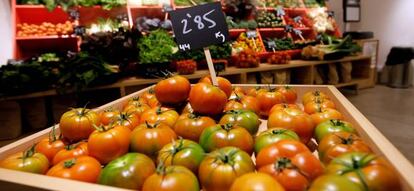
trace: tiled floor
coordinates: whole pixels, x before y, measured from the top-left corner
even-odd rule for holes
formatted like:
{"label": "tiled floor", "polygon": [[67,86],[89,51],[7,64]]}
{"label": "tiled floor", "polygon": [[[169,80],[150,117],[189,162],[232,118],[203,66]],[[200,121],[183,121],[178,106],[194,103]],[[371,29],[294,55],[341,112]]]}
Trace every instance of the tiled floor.
{"label": "tiled floor", "polygon": [[[384,86],[375,86],[377,87],[359,91],[359,95],[349,94],[345,94],[349,99],[373,124],[413,163],[414,163],[414,139],[414,88],[404,89],[394,89]],[[0,146],[3,146],[15,140],[10,140],[8,141],[0,141]],[[17,139],[23,138],[22,136]]]}

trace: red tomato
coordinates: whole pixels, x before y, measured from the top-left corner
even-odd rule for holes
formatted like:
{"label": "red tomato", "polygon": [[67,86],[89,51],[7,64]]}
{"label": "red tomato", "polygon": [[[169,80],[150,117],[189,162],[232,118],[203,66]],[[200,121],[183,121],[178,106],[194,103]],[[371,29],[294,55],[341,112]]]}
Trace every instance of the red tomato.
{"label": "red tomato", "polygon": [[60,162],[54,166],[48,171],[46,175],[56,177],[69,179],[81,181],[85,182],[96,183],[98,179],[99,175],[101,171],[101,164],[97,160],[92,157],[86,156],[80,156],[80,157],[64,160]]}
{"label": "red tomato", "polygon": [[232,185],[230,189],[230,191],[256,191],[260,190],[265,191],[284,191],[284,188],[275,180],[270,176],[264,173],[247,173],[237,178]]}
{"label": "red tomato", "polygon": [[266,173],[274,177],[287,191],[295,191],[306,190],[312,181],[323,173],[324,169],[321,163],[304,144],[298,141],[290,140],[283,140],[268,146],[262,149],[257,156],[256,165],[260,172]]}
{"label": "red tomato", "polygon": [[194,114],[188,113],[184,114],[182,114],[178,119],[173,128],[177,135],[183,137],[183,138],[192,140],[196,142],[198,142],[201,134],[205,128],[215,125],[216,123],[212,118],[204,116],[198,116]]}
{"label": "red tomato", "polygon": [[99,116],[101,124],[106,125],[107,125],[115,121],[118,115],[119,115],[119,111],[112,109],[114,108],[110,108],[103,111],[104,112],[99,113]]}
{"label": "red tomato", "polygon": [[224,147],[208,154],[203,160],[200,165],[198,175],[203,191],[228,191],[236,178],[241,176],[247,173],[254,172],[254,164],[249,154],[235,147]]}
{"label": "red tomato", "polygon": [[87,143],[85,142],[79,142],[77,143],[65,146],[64,149],[61,150],[54,156],[53,161],[53,165],[55,165],[60,162],[67,159],[77,157],[88,155],[89,155]]}
{"label": "red tomato", "polygon": [[325,93],[318,91],[320,90],[316,90],[314,91],[310,91],[305,93],[302,97],[302,102],[305,106],[307,102],[308,103],[312,101],[315,101],[317,99],[329,99],[329,98]]}
{"label": "red tomato", "polygon": [[31,147],[31,148],[23,152],[19,152],[11,155],[0,161],[0,168],[4,168],[14,170],[33,173],[40,174],[45,174],[47,171],[49,167],[49,163],[47,157],[41,153],[35,152],[34,146]]}
{"label": "red tomato", "polygon": [[64,137],[73,142],[85,139],[87,139],[94,130],[93,125],[99,125],[100,123],[98,114],[92,110],[84,108],[76,108],[64,113],[60,119],[60,123],[59,127],[61,132]]}
{"label": "red tomato", "polygon": [[296,102],[297,98],[297,94],[295,90],[290,86],[286,85],[286,86],[281,87],[276,90],[281,93],[285,98],[286,103],[293,104]]}
{"label": "red tomato", "polygon": [[313,121],[315,125],[317,125],[327,120],[334,119],[342,120],[343,118],[342,114],[338,111],[334,109],[328,108],[324,108],[311,115]]}
{"label": "red tomato", "polygon": [[147,91],[146,91],[138,97],[141,97],[151,108],[155,107],[160,106],[160,104],[155,95],[155,91],[153,87],[151,88]]}
{"label": "red tomato", "polygon": [[160,122],[165,124],[172,128],[175,124],[179,116],[179,114],[174,110],[168,108],[160,107],[155,107],[144,112],[141,116],[140,122],[141,124],[146,122],[151,123],[153,123]]}
{"label": "red tomato", "polygon": [[276,127],[280,127],[292,130],[298,134],[300,138],[303,143],[308,143],[312,137],[315,125],[314,124],[311,117],[307,114],[302,111],[297,109],[286,108],[284,109],[276,110],[269,116],[267,126],[270,129]]}
{"label": "red tomato", "polygon": [[[232,85],[230,81],[225,78],[217,76],[218,87],[226,94],[227,98],[229,98],[232,92]],[[210,76],[203,77],[205,78],[200,79],[199,83],[206,83],[212,85],[212,81]]]}
{"label": "red tomato", "polygon": [[257,96],[259,92],[265,91],[267,90],[260,87],[252,87],[254,88],[249,88],[246,93],[246,95],[252,96],[255,97]]}
{"label": "red tomato", "polygon": [[101,126],[96,129],[90,136],[87,142],[89,155],[99,160],[101,164],[106,164],[115,159],[123,155],[128,152],[129,146],[129,141],[131,132],[129,128],[123,126],[115,125],[117,126],[112,125],[108,126]]}
{"label": "red tomato", "polygon": [[219,114],[222,112],[227,101],[227,97],[225,93],[220,89],[219,88],[209,84],[205,83],[199,83],[195,85],[194,85],[191,90],[190,92],[189,101],[194,111],[194,112],[207,115],[214,115]]}
{"label": "red tomato", "polygon": [[114,125],[117,125],[124,126],[132,130],[138,125],[139,125],[140,121],[139,122],[139,117],[132,112],[121,112],[116,116],[116,120],[114,121]]}
{"label": "red tomato", "polygon": [[165,104],[175,105],[183,102],[187,100],[191,87],[191,85],[187,78],[177,75],[160,81],[156,84],[154,89],[155,91],[155,95],[157,99],[160,103]]}
{"label": "red tomato", "polygon": [[259,103],[257,99],[257,98],[250,96],[245,96],[241,97],[237,96],[235,98],[231,99],[227,102],[225,106],[224,111],[225,112],[233,110],[240,110],[240,109],[253,111],[254,112],[257,114],[259,114],[260,110]]}
{"label": "red tomato", "polygon": [[280,110],[282,110],[286,108],[290,108],[302,110],[301,109],[297,104],[292,104],[280,103],[282,104],[277,104],[272,107],[269,113],[270,114],[272,114],[274,111],[282,109]]}
{"label": "red tomato", "polygon": [[275,90],[271,90],[267,91],[262,91],[257,94],[257,99],[259,102],[259,104],[261,115],[266,116],[268,116],[270,111],[273,106],[277,104],[284,103],[285,101],[285,99],[283,95],[279,92]]}
{"label": "red tomato", "polygon": [[132,113],[138,117],[140,119],[142,114],[146,111],[152,108],[148,105],[146,104],[136,103],[134,104],[130,104],[125,107],[123,111],[125,113]]}
{"label": "red tomato", "polygon": [[199,184],[197,178],[191,171],[186,168],[182,166],[169,166],[165,167],[158,167],[157,172],[150,176],[146,179],[143,186],[142,191],[162,191],[160,190],[167,191],[200,191]]}
{"label": "red tomato", "polygon": [[368,145],[360,138],[356,135],[348,132],[334,132],[336,133],[329,134],[324,137],[318,146],[318,152],[320,160],[326,164],[327,164],[333,159],[343,154],[353,152],[361,152],[368,153],[372,152]]}
{"label": "red tomato", "polygon": [[334,109],[336,108],[334,103],[330,100],[326,99],[320,100],[322,99],[317,99],[314,101],[308,102],[308,103],[304,105],[304,111],[309,114],[312,114],[317,112],[322,109],[326,108],[330,108]]}
{"label": "red tomato", "polygon": [[49,137],[47,138],[42,139],[39,143],[36,144],[35,148],[36,152],[38,152],[44,154],[48,159],[50,165],[52,165],[52,162],[54,157],[60,150],[64,149],[65,145],[65,144],[60,138],[55,135],[55,126],[53,126],[51,131],[49,133]]}
{"label": "red tomato", "polygon": [[142,153],[147,155],[154,159],[156,159],[159,150],[165,145],[169,143],[173,140],[177,139],[175,132],[168,126],[162,123],[151,124],[149,123],[145,123],[138,126],[132,131],[130,143],[130,148],[132,151]]}

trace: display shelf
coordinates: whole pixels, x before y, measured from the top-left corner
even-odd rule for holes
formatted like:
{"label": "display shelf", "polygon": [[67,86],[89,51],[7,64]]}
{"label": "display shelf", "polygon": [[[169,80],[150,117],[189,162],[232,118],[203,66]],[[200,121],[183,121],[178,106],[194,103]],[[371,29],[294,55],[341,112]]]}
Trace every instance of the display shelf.
{"label": "display shelf", "polygon": [[[351,123],[364,142],[366,142],[376,155],[383,157],[395,171],[400,180],[403,191],[414,190],[414,181],[411,177],[414,172],[414,167],[401,153],[397,148],[393,146],[369,120],[333,86],[319,85],[310,86],[306,85],[292,85],[297,92],[299,99],[305,94],[305,92],[318,90],[325,93],[334,103],[339,111],[343,114],[345,120]],[[16,186],[25,185],[40,189],[63,190],[112,190],[114,191],[123,189],[95,184],[87,183],[66,179],[50,177],[47,176],[4,169],[0,169],[0,180]],[[51,128],[49,128],[0,148],[0,160],[10,155],[21,151],[30,147],[35,143],[48,136]],[[146,88],[94,109],[98,113],[108,108],[119,109],[123,106],[126,101],[143,93],[149,89]],[[267,87],[269,85],[247,84],[232,84],[236,86],[246,89],[258,86]],[[261,119],[261,125],[258,132],[261,132],[267,129],[265,119]],[[56,133],[59,133],[59,125],[56,125]],[[270,87],[279,87],[276,85],[270,85]]]}
{"label": "display shelf", "polygon": [[47,36],[19,36],[21,37],[17,36],[16,39],[17,41],[34,40],[39,40],[56,39],[64,39],[79,38],[75,35],[51,35]]}

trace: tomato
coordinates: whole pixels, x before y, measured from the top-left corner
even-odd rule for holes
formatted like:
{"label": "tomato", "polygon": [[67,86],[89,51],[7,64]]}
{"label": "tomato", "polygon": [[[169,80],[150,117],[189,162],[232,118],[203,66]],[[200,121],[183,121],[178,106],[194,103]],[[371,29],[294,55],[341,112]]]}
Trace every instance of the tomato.
{"label": "tomato", "polygon": [[307,103],[313,101],[317,99],[329,99],[329,98],[325,93],[318,91],[320,90],[316,90],[314,91],[310,91],[305,93],[302,97],[302,102],[305,106],[306,104]]}
{"label": "tomato", "polygon": [[239,126],[230,124],[221,125],[217,125],[211,126],[205,129],[201,134],[199,142],[200,144],[206,152],[210,152],[217,149],[229,146],[237,147],[246,152],[250,154],[253,152],[254,141],[250,133],[245,129]]}
{"label": "tomato", "polygon": [[132,112],[121,112],[116,116],[116,120],[114,121],[114,125],[118,125],[126,127],[132,130],[138,125],[139,125],[140,121],[139,117]]}
{"label": "tomato", "polygon": [[387,191],[391,190],[396,191],[401,190],[401,186],[399,182],[399,177],[396,173],[384,158],[377,156],[373,154],[357,152],[353,152],[344,154],[332,160],[327,167],[327,174],[335,174],[340,175],[345,177],[349,180],[359,185],[362,189],[366,190]]}
{"label": "tomato", "polygon": [[49,168],[49,164],[48,159],[44,154],[37,152],[35,152],[34,146],[29,149],[23,152],[19,152],[11,155],[1,161],[0,162],[0,168],[4,168],[14,170],[33,173],[40,174],[45,174]]}
{"label": "tomato", "polygon": [[64,149],[65,145],[65,144],[60,138],[55,135],[55,127],[54,125],[49,133],[49,137],[47,138],[42,139],[39,143],[36,144],[35,148],[36,152],[38,152],[44,154],[48,159],[50,165],[51,165],[54,157],[60,150]]}
{"label": "tomato", "polygon": [[157,161],[161,161],[165,166],[178,165],[183,166],[195,173],[197,173],[199,165],[203,159],[205,155],[203,148],[197,143],[193,141],[184,139],[180,139],[167,144],[159,151]]}
{"label": "tomato", "polygon": [[199,168],[198,175],[203,191],[228,191],[235,179],[247,173],[253,172],[255,171],[253,162],[249,155],[245,152],[235,147],[225,147],[212,152],[205,157],[201,163]]}
{"label": "tomato", "polygon": [[356,152],[361,152],[368,153],[372,152],[368,145],[360,138],[357,135],[346,132],[334,132],[334,133],[326,135],[322,140],[318,146],[319,157],[321,161],[327,164],[333,159],[345,153]]}
{"label": "tomato", "polygon": [[269,113],[270,114],[271,114],[275,111],[278,110],[282,110],[286,108],[291,108],[301,110],[301,108],[296,104],[292,104],[280,103],[282,104],[277,104],[272,107]]}
{"label": "tomato", "polygon": [[267,90],[260,87],[252,87],[254,88],[249,88],[246,93],[246,95],[247,95],[251,96],[256,97],[259,92],[265,91]]}
{"label": "tomato", "polygon": [[298,134],[300,138],[303,143],[308,143],[312,136],[314,129],[314,124],[311,117],[307,114],[302,111],[297,109],[286,108],[284,109],[276,110],[269,116],[267,126],[269,129],[277,127],[280,127],[288,129],[293,131]]}
{"label": "tomato", "polygon": [[117,116],[119,115],[119,111],[117,111],[111,108],[104,110],[103,112],[99,113],[99,116],[101,124],[106,125],[107,125],[115,121]]}
{"label": "tomato", "polygon": [[257,114],[259,114],[260,110],[259,104],[258,100],[254,97],[250,96],[245,96],[241,97],[237,96],[236,97],[229,100],[226,104],[224,108],[225,113],[226,112],[232,110],[241,110],[241,109],[245,110],[249,110],[256,113]]}
{"label": "tomato", "polygon": [[299,141],[299,136],[293,131],[287,129],[279,128],[272,128],[274,129],[269,129],[260,133],[255,139],[255,146],[254,144],[255,153],[258,154],[262,148],[282,140],[287,140],[285,139],[291,140],[295,140]]}
{"label": "tomato", "polygon": [[155,172],[155,165],[153,161],[147,156],[143,154],[139,153],[128,153],[114,160],[107,164],[100,174],[98,181],[99,185],[100,184],[118,187],[129,189],[137,190],[141,190],[145,180],[151,175]]}
{"label": "tomato", "polygon": [[124,104],[122,108],[124,111],[126,107],[130,105],[138,105],[147,104],[147,100],[144,99],[144,98],[137,96],[139,97],[133,97],[128,99]]}
{"label": "tomato", "polygon": [[185,114],[192,113],[194,112],[192,108],[190,103],[188,102],[182,110],[181,114]]}
{"label": "tomato", "polygon": [[155,91],[155,95],[158,101],[163,104],[171,105],[175,105],[183,102],[187,100],[191,87],[191,85],[187,78],[183,77],[179,75],[175,75],[175,76],[162,80],[157,83],[154,88]]}
{"label": "tomato", "polygon": [[137,152],[145,154],[155,159],[157,156],[159,150],[165,145],[169,143],[177,138],[177,136],[173,130],[168,126],[162,123],[157,123],[153,124],[145,123],[138,126],[132,131],[130,141],[130,148],[133,152]]}
{"label": "tomato", "polygon": [[198,116],[194,114],[190,113],[186,113],[188,114],[182,114],[178,119],[173,128],[177,135],[183,137],[183,138],[192,140],[196,142],[198,142],[201,134],[205,128],[215,125],[216,123],[212,118],[204,116]]}
{"label": "tomato", "polygon": [[279,92],[284,96],[286,103],[293,104],[296,102],[297,98],[297,94],[295,90],[291,86],[285,85],[287,86],[280,87],[276,90]]}
{"label": "tomato", "polygon": [[123,112],[126,113],[131,113],[135,115],[140,119],[142,114],[146,111],[152,108],[148,105],[146,104],[136,103],[134,104],[130,104],[125,107],[124,108]]}
{"label": "tomato", "polygon": [[96,158],[102,164],[106,164],[115,159],[123,155],[128,152],[129,146],[130,136],[131,132],[129,128],[123,126],[115,125],[110,125],[108,126],[99,126],[90,136],[87,142],[89,155]]}
{"label": "tomato", "polygon": [[[226,94],[227,98],[229,98],[232,92],[232,85],[230,81],[225,78],[218,76],[217,75],[218,88],[219,88]],[[199,83],[206,83],[211,85],[213,84],[210,76],[203,77],[205,78],[200,79]]]}
{"label": "tomato", "polygon": [[76,108],[66,112],[62,115],[60,119],[60,123],[59,127],[61,132],[64,137],[73,142],[79,141],[80,140],[87,139],[94,130],[93,125],[99,125],[100,123],[98,114],[92,110],[84,108]]}
{"label": "tomato", "polygon": [[235,125],[245,128],[251,135],[256,135],[257,132],[261,123],[260,119],[259,118],[254,112],[250,111],[236,110],[231,110],[233,111],[226,112],[226,114],[220,119],[219,124],[230,124],[228,123]]}
{"label": "tomato", "polygon": [[87,156],[80,156],[80,157],[68,159],[61,161],[55,165],[48,171],[46,175],[56,177],[75,180],[81,181],[85,182],[96,183],[99,175],[101,171],[101,165],[95,158]]}
{"label": "tomato", "polygon": [[80,142],[69,145],[66,145],[63,149],[56,153],[56,154],[53,159],[53,165],[55,165],[64,160],[71,158],[78,157],[82,156],[89,155],[88,148],[88,146],[86,142]]}
{"label": "tomato", "polygon": [[227,101],[227,97],[225,93],[220,89],[219,88],[209,84],[205,83],[199,83],[195,85],[194,85],[191,90],[190,92],[189,101],[194,111],[194,112],[207,115],[214,115],[219,114],[222,112]]}
{"label": "tomato", "polygon": [[256,165],[260,172],[267,173],[273,177],[288,191],[305,190],[313,180],[324,172],[324,169],[321,163],[304,144],[298,141],[290,140],[281,140],[262,149],[257,156]]}
{"label": "tomato", "polygon": [[284,103],[285,101],[284,95],[274,89],[271,89],[267,91],[262,91],[257,94],[257,100],[259,101],[260,113],[260,114],[264,116],[268,116],[270,111],[273,106],[277,104]]}
{"label": "tomato", "polygon": [[329,99],[325,99],[321,100],[322,99],[317,99],[314,101],[309,102],[304,105],[304,111],[309,114],[312,114],[317,112],[322,109],[326,108],[330,108],[335,109],[336,107],[334,103],[330,100]]}
{"label": "tomato", "polygon": [[318,143],[323,139],[323,137],[331,133],[338,132],[345,132],[356,133],[356,132],[351,123],[342,120],[332,119],[331,120],[327,120],[323,122],[316,126],[314,134],[314,137]]}
{"label": "tomato", "polygon": [[175,124],[179,116],[179,114],[174,110],[162,107],[155,107],[144,112],[141,116],[140,122],[141,124],[147,122],[149,123],[153,123],[160,122],[165,124],[172,128]]}
{"label": "tomato", "polygon": [[150,100],[154,98],[156,98],[155,93],[154,87],[152,87],[150,88],[139,96],[140,98],[148,104],[149,104],[148,100]]}
{"label": "tomato", "polygon": [[246,93],[243,88],[236,86],[238,87],[233,87],[232,90],[232,92],[229,98],[229,99],[233,99],[237,97],[241,97],[246,96]]}
{"label": "tomato", "polygon": [[146,179],[143,186],[142,191],[162,191],[160,190],[167,191],[200,191],[199,184],[196,176],[191,171],[186,168],[182,166],[166,166],[168,167],[157,168],[157,172],[152,175]]}
{"label": "tomato", "polygon": [[344,177],[336,175],[325,175],[318,177],[312,184],[308,191],[364,191],[364,189],[363,189],[356,184]]}
{"label": "tomato", "polygon": [[333,119],[337,119],[342,120],[343,118],[342,114],[338,111],[334,109],[328,108],[324,108],[311,115],[313,121],[315,125],[318,125],[323,122],[327,120]]}
{"label": "tomato", "polygon": [[247,173],[237,178],[232,185],[230,189],[230,191],[260,191],[284,191],[284,188],[275,180],[270,176],[264,173]]}

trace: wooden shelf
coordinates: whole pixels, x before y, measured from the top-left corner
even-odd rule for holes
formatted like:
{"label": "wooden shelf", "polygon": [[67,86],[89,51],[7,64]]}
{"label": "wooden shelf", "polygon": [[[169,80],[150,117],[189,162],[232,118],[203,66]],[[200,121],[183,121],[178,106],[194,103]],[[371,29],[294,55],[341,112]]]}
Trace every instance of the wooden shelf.
{"label": "wooden shelf", "polygon": [[27,36],[21,37],[17,36],[16,39],[17,41],[34,40],[41,40],[58,39],[66,39],[79,38],[75,35],[53,35],[49,36]]}

